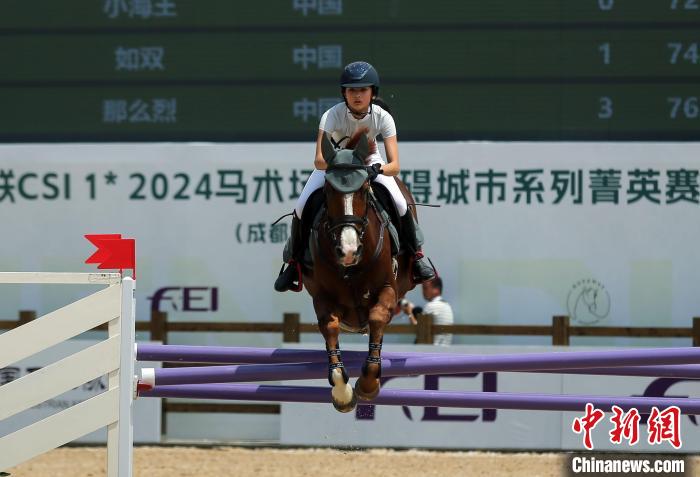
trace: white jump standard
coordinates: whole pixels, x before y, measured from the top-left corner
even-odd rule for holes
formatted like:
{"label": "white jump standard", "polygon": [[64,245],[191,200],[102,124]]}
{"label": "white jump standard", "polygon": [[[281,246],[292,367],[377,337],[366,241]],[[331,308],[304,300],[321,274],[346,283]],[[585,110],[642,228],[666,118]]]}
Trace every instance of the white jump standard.
{"label": "white jump standard", "polygon": [[131,477],[133,448],[132,405],[134,393],[134,365],[135,281],[115,273],[14,273],[0,272],[0,284],[74,284],[107,286],[99,291],[10,331],[0,334],[0,368],[10,365],[103,324],[108,322],[108,338],[99,343],[0,387],[0,420],[7,418],[101,376],[108,375],[108,387],[106,391],[83,402],[0,438],[0,472],[104,427],[108,429],[107,477]]}

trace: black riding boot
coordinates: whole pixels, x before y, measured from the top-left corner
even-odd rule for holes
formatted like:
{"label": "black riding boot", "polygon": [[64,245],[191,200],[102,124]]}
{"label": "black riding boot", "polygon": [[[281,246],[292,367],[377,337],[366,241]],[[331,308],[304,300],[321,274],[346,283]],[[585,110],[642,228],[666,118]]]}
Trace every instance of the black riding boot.
{"label": "black riding boot", "polygon": [[421,248],[423,244],[423,235],[411,212],[407,211],[401,218],[401,228],[402,240],[409,250],[414,256],[412,271],[412,277],[415,283],[420,283],[431,280],[436,277],[436,272],[432,266],[424,258]]}
{"label": "black riding boot", "polygon": [[302,287],[299,268],[301,262],[302,240],[302,232],[301,221],[294,213],[292,222],[291,231],[283,253],[283,259],[287,265],[282,267],[274,285],[274,289],[279,292],[284,292],[289,290],[300,291]]}

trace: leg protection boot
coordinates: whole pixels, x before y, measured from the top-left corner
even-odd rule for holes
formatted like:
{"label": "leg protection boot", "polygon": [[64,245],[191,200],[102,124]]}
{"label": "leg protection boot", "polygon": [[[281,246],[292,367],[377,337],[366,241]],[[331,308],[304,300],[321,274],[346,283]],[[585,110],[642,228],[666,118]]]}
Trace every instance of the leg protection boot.
{"label": "leg protection boot", "polygon": [[420,283],[431,280],[436,277],[436,272],[432,266],[425,258],[422,252],[423,236],[418,224],[409,209],[401,218],[401,230],[402,240],[404,244],[413,255],[414,257],[412,269],[412,277],[415,283]]}
{"label": "leg protection boot", "polygon": [[284,292],[290,290],[297,291],[301,291],[302,287],[301,278],[301,253],[303,249],[302,244],[302,233],[301,220],[294,214],[293,216],[290,235],[284,249],[283,256],[286,266],[284,264],[274,284],[274,289],[279,292]]}

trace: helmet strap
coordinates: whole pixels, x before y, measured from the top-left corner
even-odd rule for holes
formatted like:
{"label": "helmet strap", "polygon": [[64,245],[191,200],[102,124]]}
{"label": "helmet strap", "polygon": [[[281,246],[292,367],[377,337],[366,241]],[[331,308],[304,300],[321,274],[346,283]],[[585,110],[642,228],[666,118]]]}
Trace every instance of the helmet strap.
{"label": "helmet strap", "polygon": [[[341,86],[341,95],[347,108],[349,113],[355,117],[356,114],[349,105],[346,98],[345,93],[346,88]],[[362,119],[368,115],[372,114],[372,110],[373,102],[376,97],[376,87],[372,85],[373,92],[373,96],[370,102],[369,111],[363,114],[360,118],[355,119]]]}
{"label": "helmet strap", "polygon": [[346,100],[346,105],[349,113],[354,117],[359,120],[363,119],[369,115],[372,114],[372,110],[373,104],[374,103],[370,102],[369,109],[367,112],[361,113],[361,117],[356,117],[360,114],[354,112],[349,106]]}

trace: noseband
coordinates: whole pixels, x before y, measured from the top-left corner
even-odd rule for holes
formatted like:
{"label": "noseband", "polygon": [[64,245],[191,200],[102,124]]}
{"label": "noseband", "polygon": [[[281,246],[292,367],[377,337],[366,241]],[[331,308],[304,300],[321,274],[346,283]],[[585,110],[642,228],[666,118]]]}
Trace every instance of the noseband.
{"label": "noseband", "polygon": [[330,235],[334,243],[338,243],[338,232],[345,227],[353,227],[358,234],[360,243],[362,241],[366,232],[368,223],[369,223],[368,214],[370,207],[370,202],[368,198],[369,187],[364,190],[364,200],[366,205],[364,215],[361,217],[353,215],[343,215],[336,218],[326,217],[325,228],[326,233]]}

